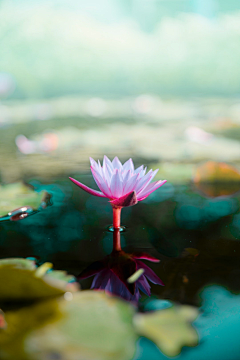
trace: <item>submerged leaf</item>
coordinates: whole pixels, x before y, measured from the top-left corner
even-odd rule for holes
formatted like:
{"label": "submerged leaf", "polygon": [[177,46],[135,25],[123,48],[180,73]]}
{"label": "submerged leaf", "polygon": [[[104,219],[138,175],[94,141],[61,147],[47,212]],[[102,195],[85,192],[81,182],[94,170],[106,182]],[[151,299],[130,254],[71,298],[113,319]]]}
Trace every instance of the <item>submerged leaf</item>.
{"label": "submerged leaf", "polygon": [[[66,290],[75,291],[79,288],[76,283],[69,285],[68,281],[75,279],[71,276],[69,276],[64,272],[57,272],[56,276],[54,270],[49,273],[38,271],[42,268],[37,268],[33,260],[12,258],[10,259],[6,259],[0,260],[0,301],[34,300],[54,296],[62,295]],[[45,270],[49,268],[48,266]],[[40,272],[41,276],[39,276]]]}
{"label": "submerged leaf", "polygon": [[136,314],[134,318],[134,324],[136,329],[139,334],[146,337],[155,342],[162,352],[169,356],[175,356],[180,353],[182,346],[196,346],[198,341],[198,336],[196,331],[189,323],[197,318],[198,312],[195,308],[188,306],[174,306],[170,308],[149,313],[141,314]]}

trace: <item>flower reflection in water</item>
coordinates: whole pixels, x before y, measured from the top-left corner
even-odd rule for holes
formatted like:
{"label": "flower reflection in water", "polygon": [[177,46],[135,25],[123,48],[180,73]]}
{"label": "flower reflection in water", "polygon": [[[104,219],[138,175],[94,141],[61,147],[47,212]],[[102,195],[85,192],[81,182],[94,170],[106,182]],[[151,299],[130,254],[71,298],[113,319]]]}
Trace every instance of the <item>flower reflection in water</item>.
{"label": "flower reflection in water", "polygon": [[105,257],[102,261],[98,261],[92,264],[80,274],[79,279],[85,279],[89,277],[94,276],[91,289],[104,290],[127,300],[137,302],[140,297],[140,290],[144,293],[149,296],[151,295],[150,286],[147,280],[148,280],[155,284],[164,285],[162,281],[146,264],[141,261],[141,259],[148,260],[152,262],[159,262],[159,260],[145,253],[134,253],[130,254],[126,253],[121,249],[120,238],[120,233],[119,229],[114,229],[113,236],[113,250],[111,254]]}

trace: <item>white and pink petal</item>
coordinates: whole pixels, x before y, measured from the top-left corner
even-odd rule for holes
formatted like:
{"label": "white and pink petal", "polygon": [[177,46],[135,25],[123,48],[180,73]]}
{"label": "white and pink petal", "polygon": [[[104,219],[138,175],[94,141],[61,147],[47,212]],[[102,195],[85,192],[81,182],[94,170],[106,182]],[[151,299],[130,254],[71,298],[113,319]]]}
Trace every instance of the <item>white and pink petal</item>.
{"label": "white and pink petal", "polygon": [[103,177],[105,181],[109,187],[110,189],[111,180],[112,176],[112,172],[110,168],[105,161],[103,164],[102,172],[103,170]]}
{"label": "white and pink petal", "polygon": [[85,191],[92,195],[100,197],[105,197],[107,196],[103,193],[96,190],[90,188],[78,181],[70,177],[68,178],[75,184],[81,188]]}
{"label": "white and pink petal", "polygon": [[144,167],[142,164],[141,166],[134,170],[135,175],[136,173],[140,175],[140,174],[144,168]]}
{"label": "white and pink petal", "polygon": [[111,199],[112,197],[112,195],[109,187],[100,174],[91,167],[92,174],[96,183],[97,184],[99,188],[106,196],[107,197]]}
{"label": "white and pink petal", "polygon": [[124,184],[123,193],[123,195],[127,194],[132,191],[135,190],[136,185],[138,181],[138,176],[140,175],[136,174],[132,176],[131,176],[129,180]]}
{"label": "white and pink petal", "polygon": [[120,198],[123,194],[123,182],[121,180],[120,171],[117,169],[115,173],[113,175],[111,181],[111,192],[113,196],[113,198]]}
{"label": "white and pink petal", "polygon": [[115,157],[112,162],[112,165],[114,169],[122,170],[122,164],[118,158],[119,157]]}
{"label": "white and pink petal", "polygon": [[122,173],[123,181],[123,186],[125,186],[125,185],[131,177],[131,170],[129,170],[125,173],[126,172]]}
{"label": "white and pink petal", "polygon": [[126,171],[131,170],[129,171],[134,172],[134,165],[132,160],[131,158],[123,164],[123,170]]}
{"label": "white and pink petal", "polygon": [[106,164],[110,169],[112,173],[113,169],[112,163],[109,158],[105,155],[104,156],[103,161],[103,165]]}
{"label": "white and pink petal", "polygon": [[146,187],[137,195],[138,201],[142,201],[143,200],[148,196],[154,191],[156,190],[167,182],[167,180],[160,180],[155,182],[154,182],[150,184]]}

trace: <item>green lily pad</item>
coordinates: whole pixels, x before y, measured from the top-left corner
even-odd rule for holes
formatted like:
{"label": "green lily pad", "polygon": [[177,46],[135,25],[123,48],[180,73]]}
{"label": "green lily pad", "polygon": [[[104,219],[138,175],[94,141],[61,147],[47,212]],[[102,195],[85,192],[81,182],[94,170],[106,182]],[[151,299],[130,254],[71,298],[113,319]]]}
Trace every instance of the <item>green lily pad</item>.
{"label": "green lily pad", "polygon": [[21,307],[23,308],[7,311],[5,313],[5,319],[7,326],[0,328],[0,358],[3,360],[31,360],[28,356],[25,351],[24,345],[24,341],[27,335],[33,330],[43,326],[59,319],[62,315],[59,309],[59,303],[56,299],[52,299],[38,302],[32,305]]}
{"label": "green lily pad", "polygon": [[60,308],[63,315],[60,320],[32,333],[26,341],[25,346],[32,359],[37,360],[43,360],[50,357],[52,353],[60,354],[60,358],[71,360],[79,359],[98,360],[129,360],[134,356],[135,348],[135,343],[137,339],[132,323],[132,319],[134,312],[134,307],[122,300],[107,295],[103,292],[87,291],[84,291],[73,294],[72,301],[59,301]]}
{"label": "green lily pad", "polygon": [[67,274],[66,271],[59,270],[55,270],[47,273],[51,278],[51,279],[55,279],[59,281],[63,281],[69,283],[75,282],[76,281],[74,276],[72,275]]}
{"label": "green lily pad", "polygon": [[122,300],[108,295],[103,292],[89,291],[75,292],[69,302],[63,297],[57,299],[42,301],[30,306],[24,307],[18,310],[7,311],[5,315],[8,326],[5,330],[0,330],[0,355],[1,359],[15,360],[18,359],[44,360],[53,358],[53,353],[58,358],[70,360],[114,360],[128,360],[133,358],[135,352],[137,336],[133,327],[132,320],[135,310],[132,305]]}
{"label": "green lily pad", "polygon": [[45,204],[50,195],[45,191],[38,192],[34,191],[32,187],[21,183],[13,183],[15,184],[0,185],[0,217],[5,216],[12,211],[21,207],[30,206],[33,210],[37,210],[43,203]]}
{"label": "green lily pad", "polygon": [[36,269],[36,265],[34,260],[31,260],[23,258],[6,258],[0,260],[0,268],[6,265],[14,265],[15,268],[30,270],[34,270]]}
{"label": "green lily pad", "polygon": [[60,278],[58,270],[56,276],[54,270],[48,273],[47,272],[53,265],[49,263],[46,263],[37,268],[33,260],[12,258],[10,259],[6,259],[0,260],[0,301],[26,301],[62,295],[67,291],[76,291],[79,286],[75,283],[69,284],[69,280],[73,281],[73,277],[68,275],[64,272],[60,272],[61,276]]}
{"label": "green lily pad", "polygon": [[158,346],[160,350],[168,356],[175,356],[179,354],[183,346],[196,346],[198,342],[198,336],[196,331],[189,323],[196,319],[198,313],[197,309],[190,306],[174,306],[170,308],[149,313],[140,314],[136,314],[134,318],[134,323],[136,330],[139,334],[148,338],[154,342]]}
{"label": "green lily pad", "polygon": [[[128,360],[134,357],[138,336],[144,336],[155,342],[160,349],[168,356],[174,356],[178,354],[183,346],[193,346],[197,344],[198,338],[196,331],[190,324],[197,316],[198,312],[195,308],[188,306],[174,306],[170,308],[150,313],[136,314],[136,310],[130,303],[102,292],[89,290],[78,292],[75,283],[70,283],[74,278],[61,271],[49,271],[53,264],[45,263],[38,268],[33,260],[23,259],[5,259],[0,261],[0,301],[15,301],[15,308],[19,301],[40,300],[30,305],[0,313],[0,358],[4,360],[43,360],[52,358],[53,354],[63,359],[77,360]],[[74,287],[75,292],[71,293],[70,285]]]}

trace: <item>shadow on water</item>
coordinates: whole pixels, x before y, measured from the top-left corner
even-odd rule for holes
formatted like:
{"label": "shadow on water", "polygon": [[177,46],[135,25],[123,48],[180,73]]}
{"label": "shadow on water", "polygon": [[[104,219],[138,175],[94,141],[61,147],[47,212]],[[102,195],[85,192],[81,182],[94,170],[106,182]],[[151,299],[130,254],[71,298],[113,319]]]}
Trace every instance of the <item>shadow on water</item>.
{"label": "shadow on water", "polygon": [[[121,242],[123,253],[130,254],[137,252],[145,252],[161,261],[151,264],[151,268],[163,282],[165,286],[152,285],[151,292],[163,298],[190,304],[199,304],[198,294],[200,289],[207,284],[220,284],[232,291],[240,291],[240,231],[239,194],[211,198],[201,193],[190,184],[182,185],[167,184],[134,207],[122,209],[122,224],[127,226],[126,232],[121,233]],[[0,245],[1,257],[27,257],[32,256],[40,258],[42,262],[47,261],[53,262],[55,269],[64,269],[77,276],[86,268],[95,262],[108,258],[112,251],[112,233],[107,232],[106,227],[112,223],[112,212],[111,207],[106,199],[93,197],[76,188],[67,182],[60,180],[50,185],[44,185],[34,182],[35,187],[44,189],[51,194],[53,205],[31,216],[16,222],[0,222]],[[82,288],[89,288],[92,283],[92,279],[81,280]],[[91,179],[87,177],[83,180],[91,186]]]}

